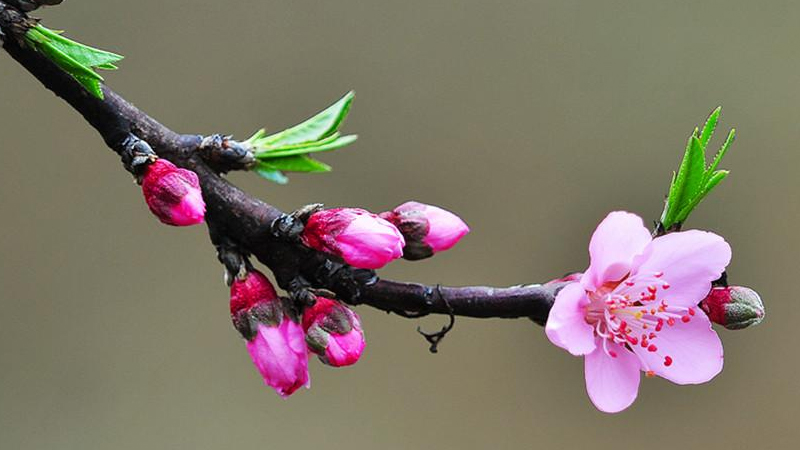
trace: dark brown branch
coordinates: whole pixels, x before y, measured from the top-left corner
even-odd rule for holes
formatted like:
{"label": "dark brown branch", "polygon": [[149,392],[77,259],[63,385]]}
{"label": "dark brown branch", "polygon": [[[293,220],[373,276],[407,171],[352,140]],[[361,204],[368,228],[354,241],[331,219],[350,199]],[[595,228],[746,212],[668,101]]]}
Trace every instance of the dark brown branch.
{"label": "dark brown branch", "polygon": [[221,171],[247,167],[249,156],[223,145],[223,138],[178,134],[159,123],[104,86],[105,99],[101,100],[90,95],[72,78],[44,57],[19,43],[19,29],[12,27],[12,19],[26,16],[9,6],[8,2],[0,1],[0,28],[6,36],[2,47],[47,88],[67,102],[96,129],[110,148],[125,158],[131,136],[145,141],[158,155],[198,174],[207,206],[206,222],[215,245],[247,255],[251,254],[273,271],[279,286],[287,290],[298,284],[334,291],[341,299],[352,304],[364,304],[386,311],[411,316],[452,313],[456,315],[486,318],[494,317],[507,318],[528,317],[541,324],[546,318],[560,284],[533,285],[502,288],[480,287],[437,287],[377,279],[372,271],[354,269],[330,260],[324,255],[272,234],[271,223],[284,213],[272,206],[251,197],[220,176]]}

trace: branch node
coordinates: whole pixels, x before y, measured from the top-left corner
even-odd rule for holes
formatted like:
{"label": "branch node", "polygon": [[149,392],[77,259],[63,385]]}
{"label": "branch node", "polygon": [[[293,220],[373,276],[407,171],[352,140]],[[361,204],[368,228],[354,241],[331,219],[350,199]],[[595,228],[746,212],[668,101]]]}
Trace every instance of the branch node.
{"label": "branch node", "polygon": [[203,138],[198,148],[201,156],[213,169],[221,173],[225,173],[234,170],[248,170],[257,162],[249,147],[237,141],[231,139],[231,136],[224,136],[220,134],[214,134]]}
{"label": "branch node", "polygon": [[141,178],[144,173],[144,169],[158,158],[150,145],[145,141],[130,133],[129,132],[119,145],[120,149],[119,153],[125,169],[135,176],[138,182],[141,183]]}

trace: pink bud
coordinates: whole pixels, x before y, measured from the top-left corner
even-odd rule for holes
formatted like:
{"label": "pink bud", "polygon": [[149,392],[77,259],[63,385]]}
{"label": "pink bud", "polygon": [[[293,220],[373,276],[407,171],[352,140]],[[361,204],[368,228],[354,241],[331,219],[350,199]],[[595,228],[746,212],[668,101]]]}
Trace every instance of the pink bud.
{"label": "pink bud", "polygon": [[405,240],[395,226],[383,219],[365,210],[356,208],[337,208],[314,213],[307,222],[301,236],[302,242],[310,248],[337,256],[354,267],[366,269],[379,269],[389,262],[402,256]]}
{"label": "pink bud", "polygon": [[763,303],[759,295],[752,289],[741,286],[730,286],[728,287],[714,287],[705,299],[700,303],[700,307],[704,310],[712,322],[719,324],[728,329],[741,329],[758,324],[764,319],[765,311]]}
{"label": "pink bud", "polygon": [[274,389],[282,397],[286,398],[301,387],[310,387],[308,368],[308,355],[302,327],[284,314],[283,319],[278,327],[258,323],[256,336],[247,343],[247,348],[256,367],[261,374],[266,384]]}
{"label": "pink bud", "polygon": [[185,226],[198,224],[203,222],[206,208],[203,200],[198,178],[194,172],[177,167],[169,161],[162,159],[158,159],[147,167],[142,182],[142,188],[146,202],[153,213],[165,224],[176,226]]}
{"label": "pink bud", "polygon": [[415,260],[426,258],[438,252],[450,249],[465,235],[469,232],[469,228],[457,215],[438,207],[417,202],[409,201],[388,212],[382,213],[381,217],[394,224],[402,233],[406,240],[407,244],[404,250],[404,259]]}
{"label": "pink bud", "polygon": [[306,341],[309,350],[317,354],[323,363],[336,367],[352,365],[358,361],[365,347],[365,341],[359,318],[357,314],[339,302],[319,296],[315,305],[306,309],[303,318],[303,328],[306,332]]}
{"label": "pink bud", "polygon": [[253,362],[267,384],[283,397],[287,397],[303,386],[309,387],[308,356],[303,328],[286,313],[281,301],[269,280],[260,272],[254,270],[249,272],[244,280],[236,279],[231,287],[230,311],[234,325],[246,340],[246,345]]}

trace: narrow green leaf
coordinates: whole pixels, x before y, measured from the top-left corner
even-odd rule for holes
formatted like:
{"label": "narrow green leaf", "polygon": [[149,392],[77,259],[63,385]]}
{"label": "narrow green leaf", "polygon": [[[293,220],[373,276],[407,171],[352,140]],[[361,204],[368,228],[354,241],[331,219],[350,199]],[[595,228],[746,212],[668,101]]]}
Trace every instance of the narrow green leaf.
{"label": "narrow green leaf", "polygon": [[338,132],[320,140],[287,145],[271,145],[261,146],[255,151],[256,156],[262,155],[268,157],[276,152],[280,152],[298,149],[306,149],[319,146],[326,145],[337,140],[340,136]]}
{"label": "narrow green leaf", "polygon": [[692,139],[696,139],[696,130],[689,138],[683,158],[677,174],[674,176],[667,202],[668,208],[665,219],[663,222],[666,227],[671,226],[675,221],[676,214],[680,211],[681,207],[680,203],[685,189],[685,183],[691,158]]}
{"label": "narrow green leaf", "polygon": [[665,199],[665,204],[660,219],[659,219],[661,223],[666,225],[668,216],[670,212],[670,205],[671,205],[670,201],[673,192],[675,188],[676,178],[676,173],[677,172],[673,171],[668,194],[667,199]]}
{"label": "narrow green leaf", "polygon": [[683,207],[677,216],[677,222],[684,222],[690,214],[711,191],[715,187],[729,174],[729,171],[724,170],[720,170],[713,173],[698,195],[688,204]]}
{"label": "narrow green leaf", "polygon": [[62,32],[50,30],[43,26],[38,25],[26,31],[25,38],[29,44],[74,78],[95,97],[102,99],[103,94],[100,82],[104,79],[92,69],[97,68],[109,70],[116,69],[114,63],[124,58],[119,55],[87,46],[61,36]]}
{"label": "narrow green leaf", "polygon": [[700,139],[692,136],[691,140],[689,156],[689,163],[685,179],[685,183],[680,202],[680,208],[689,202],[700,193],[705,173],[705,152]]}
{"label": "narrow green leaf", "polygon": [[276,170],[292,172],[305,172],[309,173],[320,172],[327,172],[331,171],[331,167],[319,161],[305,155],[296,155],[298,156],[293,156],[277,158],[273,158],[263,162],[266,165]]}
{"label": "narrow green leaf", "polygon": [[354,92],[350,91],[338,101],[318,114],[303,122],[290,128],[280,132],[263,138],[263,145],[268,145],[272,146],[297,144],[319,140],[327,137],[337,131],[337,130],[346,117],[351,107],[354,96]]}
{"label": "narrow green leaf", "polygon": [[260,162],[254,167],[253,171],[260,176],[268,180],[282,185],[288,183],[288,178],[279,170],[275,169],[271,167],[267,164]]}
{"label": "narrow green leaf", "polygon": [[341,136],[331,142],[326,143],[322,145],[304,146],[296,148],[285,150],[280,149],[263,153],[257,153],[255,156],[259,159],[266,159],[320,152],[330,151],[349,145],[357,139],[356,135]]}
{"label": "narrow green leaf", "polygon": [[117,67],[112,64],[123,59],[123,56],[110,52],[90,47],[62,36],[61,33],[57,33],[40,25],[36,27],[43,35],[49,39],[51,44],[85,67],[95,67],[110,70]]}
{"label": "narrow green leaf", "polygon": [[721,110],[721,107],[717,107],[709,116],[705,123],[702,131],[699,137],[702,148],[705,149],[710,141],[717,126]]}
{"label": "narrow green leaf", "polygon": [[735,139],[735,129],[732,129],[729,133],[725,141],[706,171],[703,184],[705,185],[713,174],[714,174],[721,160]]}

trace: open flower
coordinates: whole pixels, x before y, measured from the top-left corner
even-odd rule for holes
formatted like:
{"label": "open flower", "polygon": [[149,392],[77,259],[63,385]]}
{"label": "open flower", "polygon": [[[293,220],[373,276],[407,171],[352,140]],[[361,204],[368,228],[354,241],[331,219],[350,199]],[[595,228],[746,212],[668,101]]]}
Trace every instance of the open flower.
{"label": "open flower", "polygon": [[717,234],[695,230],[673,233],[653,239],[638,216],[625,212],[611,212],[600,224],[593,234],[589,247],[590,265],[579,281],[567,285],[558,293],[546,325],[546,333],[551,342],[577,356],[585,355],[585,377],[588,395],[598,409],[605,412],[618,412],[628,407],[637,396],[641,370],[648,376],[660,376],[678,384],[696,384],[709,381],[723,369],[722,345],[707,316],[697,305],[710,292],[711,282],[719,277],[731,259],[730,246]]}

